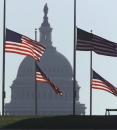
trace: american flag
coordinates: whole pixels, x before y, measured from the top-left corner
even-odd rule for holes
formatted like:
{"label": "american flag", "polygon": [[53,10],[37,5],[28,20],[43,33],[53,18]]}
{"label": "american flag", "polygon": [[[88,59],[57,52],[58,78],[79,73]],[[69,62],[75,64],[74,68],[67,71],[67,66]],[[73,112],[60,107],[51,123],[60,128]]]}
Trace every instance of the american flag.
{"label": "american flag", "polygon": [[103,90],[108,92],[116,96],[117,96],[117,88],[115,87],[110,83],[106,80],[93,70],[93,74],[92,83],[92,88],[95,89]]}
{"label": "american flag", "polygon": [[25,36],[20,34],[8,29],[6,29],[6,33],[5,46],[5,52],[20,54],[22,55],[29,56],[36,60],[36,61],[40,61],[41,56],[42,56],[45,51],[45,47],[38,42],[35,41]]}
{"label": "american flag", "polygon": [[59,88],[59,87],[54,84],[46,75],[40,68],[37,64],[36,67],[36,81],[39,83],[46,83],[50,84],[50,85],[55,92],[57,94],[62,96],[63,94],[63,93]]}
{"label": "american flag", "polygon": [[87,51],[93,51],[98,54],[109,56],[117,57],[117,43],[112,42],[103,38],[93,34],[85,31],[81,29],[77,28],[77,43],[76,50]]}

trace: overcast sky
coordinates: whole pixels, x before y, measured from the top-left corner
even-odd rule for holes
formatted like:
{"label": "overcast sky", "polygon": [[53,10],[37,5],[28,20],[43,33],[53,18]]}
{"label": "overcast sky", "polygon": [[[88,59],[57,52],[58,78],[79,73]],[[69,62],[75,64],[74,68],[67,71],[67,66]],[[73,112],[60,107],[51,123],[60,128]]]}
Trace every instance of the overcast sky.
{"label": "overcast sky", "polygon": [[[48,5],[49,10],[48,15],[50,24],[53,29],[52,36],[53,46],[57,47],[57,50],[67,57],[67,58],[73,67],[73,32],[74,22],[73,15],[74,7],[73,9],[74,1],[72,0],[6,0],[6,26],[10,29],[25,35],[33,39],[34,39],[34,29],[40,27],[43,20],[43,8],[46,2]],[[77,18],[76,20],[77,26],[89,32],[92,30],[94,34],[98,35],[114,42],[117,42],[117,10],[116,6],[117,4],[117,0],[77,0],[77,9],[76,14]],[[89,90],[90,86],[89,87],[90,79],[90,52],[77,52],[77,62],[76,66],[77,70],[76,74],[76,78],[80,87],[80,102],[85,104],[87,108],[86,110],[86,114],[89,115],[89,98],[90,94]],[[117,58],[104,56],[93,53],[93,69],[102,76],[114,85],[117,86],[117,68],[116,70],[117,62]],[[98,115],[105,115],[105,108],[117,108],[117,98],[111,94],[106,92],[97,90],[93,90],[93,114]],[[5,102],[10,102],[10,87],[16,77],[18,68],[20,64],[24,57],[19,55],[11,54],[6,54],[6,74],[5,87],[7,96]],[[0,42],[0,77],[2,77],[2,45],[3,9],[3,0],[0,0],[0,37],[1,35]],[[2,84],[2,78],[0,78],[0,87]],[[0,101],[0,112],[1,110],[1,100]],[[1,86],[0,88],[0,93],[1,91]],[[1,92],[0,94],[0,99],[1,97]]]}

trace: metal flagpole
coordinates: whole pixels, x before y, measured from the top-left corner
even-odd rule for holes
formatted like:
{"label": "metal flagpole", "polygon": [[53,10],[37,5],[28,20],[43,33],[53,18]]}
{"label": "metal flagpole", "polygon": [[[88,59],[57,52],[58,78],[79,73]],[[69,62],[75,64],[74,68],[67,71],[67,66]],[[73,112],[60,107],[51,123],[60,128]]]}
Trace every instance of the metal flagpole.
{"label": "metal flagpole", "polygon": [[3,63],[2,76],[2,116],[4,116],[4,107],[5,93],[5,38],[6,28],[6,24],[5,26],[6,22],[6,0],[4,0],[3,11]]}
{"label": "metal flagpole", "polygon": [[[35,62],[35,115],[37,115],[37,88],[36,75],[36,60]],[[37,41],[37,29],[35,27],[35,41]]]}
{"label": "metal flagpole", "polygon": [[90,51],[90,117],[92,114],[92,51]]}
{"label": "metal flagpole", "polygon": [[76,91],[76,0],[74,0],[74,48],[73,61],[73,68],[74,66],[73,71],[73,115],[75,115],[75,105]]}
{"label": "metal flagpole", "polygon": [[[90,51],[90,117],[92,114],[92,51]],[[91,29],[91,34],[92,34],[92,30]],[[91,36],[92,39],[92,35]]]}

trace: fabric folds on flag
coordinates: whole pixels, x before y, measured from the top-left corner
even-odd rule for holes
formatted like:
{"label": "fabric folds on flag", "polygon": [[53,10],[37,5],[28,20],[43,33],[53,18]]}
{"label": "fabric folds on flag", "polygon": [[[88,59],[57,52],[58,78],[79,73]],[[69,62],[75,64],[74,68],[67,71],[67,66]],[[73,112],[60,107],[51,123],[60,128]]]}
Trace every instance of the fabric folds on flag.
{"label": "fabric folds on flag", "polygon": [[93,70],[93,75],[92,84],[92,88],[95,89],[103,90],[108,92],[116,96],[117,96],[117,88],[115,87],[110,83],[106,80]]}
{"label": "fabric folds on flag", "polygon": [[102,55],[109,56],[117,57],[117,43],[112,42],[103,38],[93,34],[85,31],[81,29],[77,28],[77,43],[76,50],[87,51],[93,51],[98,54]]}
{"label": "fabric folds on flag", "polygon": [[7,29],[6,30],[5,48],[5,52],[20,54],[22,55],[29,56],[36,60],[36,61],[40,61],[40,59],[45,51],[45,47],[41,44],[40,43],[33,40],[25,36],[11,30]]}
{"label": "fabric folds on flag", "polygon": [[62,96],[63,94],[63,92],[59,89],[60,88],[56,86],[46,75],[39,67],[39,66],[36,65],[36,81],[39,83],[46,83],[50,84],[50,85],[55,92],[57,94]]}

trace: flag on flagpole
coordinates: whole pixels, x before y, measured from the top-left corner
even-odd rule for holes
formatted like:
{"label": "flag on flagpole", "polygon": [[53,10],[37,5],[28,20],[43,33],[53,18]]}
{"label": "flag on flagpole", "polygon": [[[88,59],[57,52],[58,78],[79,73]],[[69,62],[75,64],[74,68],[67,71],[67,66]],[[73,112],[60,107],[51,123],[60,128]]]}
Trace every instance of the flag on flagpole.
{"label": "flag on flagpole", "polygon": [[11,30],[7,29],[6,30],[5,48],[5,52],[7,52],[19,54],[32,57],[34,59],[37,61],[40,61],[41,56],[42,56],[45,51],[45,47],[38,42],[35,41],[25,36]]}
{"label": "flag on flagpole", "polygon": [[95,89],[103,90],[108,92],[116,96],[117,96],[117,88],[115,87],[110,83],[106,80],[93,70],[93,74],[92,83],[92,88]]}
{"label": "flag on flagpole", "polygon": [[76,50],[87,51],[93,51],[98,54],[102,55],[109,56],[117,57],[117,43],[112,42],[103,38],[93,34],[85,31],[79,28],[77,28],[77,43]]}
{"label": "flag on flagpole", "polygon": [[63,92],[59,89],[60,88],[56,86],[46,75],[39,67],[40,66],[36,66],[36,81],[39,83],[46,83],[50,84],[50,85],[55,92],[57,94],[62,96],[63,94]]}

